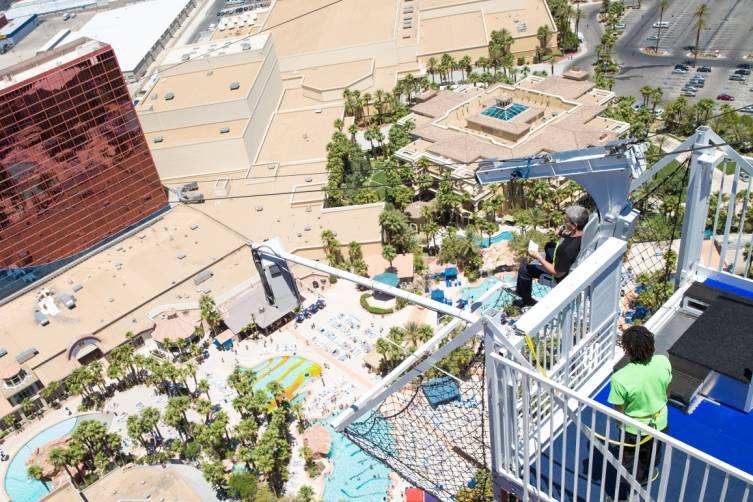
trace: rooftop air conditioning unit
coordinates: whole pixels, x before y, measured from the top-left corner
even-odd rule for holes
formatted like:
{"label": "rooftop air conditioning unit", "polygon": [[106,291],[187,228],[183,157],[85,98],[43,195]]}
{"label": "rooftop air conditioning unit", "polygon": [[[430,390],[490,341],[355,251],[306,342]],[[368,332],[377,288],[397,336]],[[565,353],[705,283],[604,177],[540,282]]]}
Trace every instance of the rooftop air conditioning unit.
{"label": "rooftop air conditioning unit", "polygon": [[163,137],[161,136],[157,136],[153,138],[153,142],[155,143],[159,143],[163,142]]}
{"label": "rooftop air conditioning unit", "polygon": [[230,90],[237,90],[241,87],[240,86],[239,82],[235,81],[230,84]]}
{"label": "rooftop air conditioning unit", "polygon": [[247,42],[243,42],[241,45],[242,50],[246,51],[251,49],[251,44]]}
{"label": "rooftop air conditioning unit", "polygon": [[165,100],[168,101],[174,99],[175,95],[173,92],[167,92],[164,97]]}
{"label": "rooftop air conditioning unit", "polygon": [[183,54],[181,57],[181,61],[185,62],[186,61],[190,60],[191,57],[190,54]]}
{"label": "rooftop air conditioning unit", "polygon": [[230,132],[230,128],[228,127],[224,127],[220,129],[220,134],[226,134]]}

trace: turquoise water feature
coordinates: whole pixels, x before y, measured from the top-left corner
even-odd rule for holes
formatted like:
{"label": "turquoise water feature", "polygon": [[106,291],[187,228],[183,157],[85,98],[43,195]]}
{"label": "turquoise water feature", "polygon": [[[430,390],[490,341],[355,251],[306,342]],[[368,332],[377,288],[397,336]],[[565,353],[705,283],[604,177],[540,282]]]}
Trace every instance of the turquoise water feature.
{"label": "turquoise water feature", "polygon": [[[511,304],[517,297],[514,293],[514,284],[510,290],[502,288],[493,293],[491,297],[485,301],[481,307],[481,311],[491,308],[499,310]],[[502,280],[494,276],[489,276],[480,284],[474,287],[467,287],[460,290],[459,294],[461,299],[465,300],[471,303],[479,298]],[[533,283],[532,294],[533,298],[539,300],[545,296],[549,291],[549,287],[539,285],[537,281]]]}
{"label": "turquoise water feature", "polygon": [[514,237],[512,231],[503,231],[491,236],[491,238],[487,237],[478,238],[475,241],[478,246],[482,248],[487,248],[494,244],[504,241],[511,241]]}
{"label": "turquoise water feature", "polygon": [[43,483],[28,477],[26,463],[35,449],[53,441],[68,436],[74,429],[79,421],[94,418],[99,414],[92,414],[70,418],[51,426],[39,433],[27,442],[12,458],[5,476],[5,492],[13,502],[35,502],[45,496],[48,492]]}
{"label": "turquoise water feature", "polygon": [[[325,479],[325,486],[323,500],[327,501],[352,500],[367,502],[380,502],[386,499],[391,482],[389,478],[389,469],[379,461],[369,455],[344,435],[336,432],[329,424],[324,424],[332,436],[331,448],[329,457],[333,465],[332,472]],[[386,421],[380,419],[371,430],[370,437],[378,438],[389,443],[378,447],[391,451],[394,447],[391,443],[391,436],[385,433],[390,429]]]}
{"label": "turquoise water feature", "polygon": [[507,107],[493,106],[489,107],[482,111],[480,114],[504,121],[512,120],[511,119],[528,109],[528,106],[517,103],[514,103]]}

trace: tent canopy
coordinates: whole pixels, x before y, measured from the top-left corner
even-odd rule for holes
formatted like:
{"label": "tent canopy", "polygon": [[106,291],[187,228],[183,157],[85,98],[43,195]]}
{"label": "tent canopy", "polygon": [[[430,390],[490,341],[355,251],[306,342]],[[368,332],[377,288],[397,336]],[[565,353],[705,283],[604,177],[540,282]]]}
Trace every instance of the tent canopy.
{"label": "tent canopy", "polygon": [[456,279],[457,277],[458,272],[456,267],[446,267],[444,273],[445,279]]}
{"label": "tent canopy", "polygon": [[440,289],[433,289],[431,293],[431,299],[433,300],[442,302],[444,299],[444,291]]}

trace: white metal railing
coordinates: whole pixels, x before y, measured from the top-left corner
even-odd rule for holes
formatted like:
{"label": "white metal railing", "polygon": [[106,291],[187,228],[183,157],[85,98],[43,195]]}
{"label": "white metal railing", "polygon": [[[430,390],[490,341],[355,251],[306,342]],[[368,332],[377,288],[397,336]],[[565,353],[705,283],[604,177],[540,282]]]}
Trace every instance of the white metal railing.
{"label": "white metal railing", "polygon": [[613,357],[616,323],[619,313],[619,291],[621,266],[627,246],[625,240],[610,238],[601,245],[540,301],[515,323],[516,330],[524,335],[517,345],[533,368],[538,368],[555,381],[577,390]]}
{"label": "white metal railing", "polygon": [[741,156],[712,131],[707,128],[699,128],[693,139],[689,177],[676,282],[677,286],[686,281],[695,279],[695,273],[704,268],[707,272],[724,272],[746,278],[751,275],[753,240],[753,197],[751,197],[753,185],[753,165],[751,159]]}
{"label": "white metal railing", "polygon": [[[702,500],[748,502],[753,484],[753,476],[714,458],[686,444],[630,418],[534,371],[496,353],[487,354],[487,375],[490,394],[490,411],[500,419],[491,421],[493,472],[495,487],[512,493],[524,500],[569,500],[602,501],[609,497],[615,500],[648,501],[697,501]],[[642,485],[638,477],[639,463],[627,461],[627,453],[635,453],[634,458],[641,457],[641,448],[648,467],[646,472],[651,473]],[[637,429],[637,439],[626,438],[625,426]],[[624,445],[637,443],[634,450]]]}
{"label": "white metal railing", "polygon": [[[702,253],[701,259],[708,267],[746,277],[750,275],[751,255],[749,251],[753,246],[753,205],[752,190],[753,174],[748,165],[728,160],[721,164],[722,170],[713,183],[707,213],[707,222],[706,231],[710,230],[710,238],[713,245],[706,246]],[[715,259],[714,253],[719,253],[720,259]]]}

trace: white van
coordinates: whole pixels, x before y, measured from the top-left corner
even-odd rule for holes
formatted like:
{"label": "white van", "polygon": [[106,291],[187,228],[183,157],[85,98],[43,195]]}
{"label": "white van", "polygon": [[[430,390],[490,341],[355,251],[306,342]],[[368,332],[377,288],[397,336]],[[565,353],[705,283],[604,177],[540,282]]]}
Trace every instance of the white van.
{"label": "white van", "polygon": [[658,21],[653,24],[653,28],[661,28],[665,29],[669,27],[669,22],[665,21],[658,22]]}

